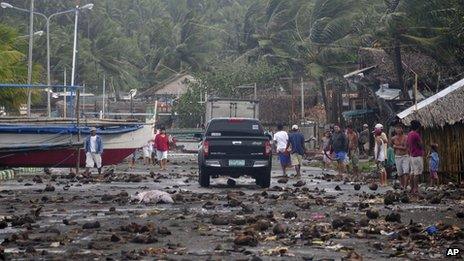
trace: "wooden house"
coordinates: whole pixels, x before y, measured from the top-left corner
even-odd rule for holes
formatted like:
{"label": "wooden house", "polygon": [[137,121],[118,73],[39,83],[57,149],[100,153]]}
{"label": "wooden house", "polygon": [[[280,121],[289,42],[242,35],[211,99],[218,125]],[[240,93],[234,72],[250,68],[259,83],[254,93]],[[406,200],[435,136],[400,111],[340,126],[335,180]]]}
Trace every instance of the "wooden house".
{"label": "wooden house", "polygon": [[420,121],[423,127],[422,133],[427,152],[430,152],[430,144],[437,143],[439,148],[440,162],[440,173],[449,174],[460,182],[464,172],[464,79],[460,80],[432,96],[401,112],[397,116],[405,125],[409,125],[412,120],[416,120]]}

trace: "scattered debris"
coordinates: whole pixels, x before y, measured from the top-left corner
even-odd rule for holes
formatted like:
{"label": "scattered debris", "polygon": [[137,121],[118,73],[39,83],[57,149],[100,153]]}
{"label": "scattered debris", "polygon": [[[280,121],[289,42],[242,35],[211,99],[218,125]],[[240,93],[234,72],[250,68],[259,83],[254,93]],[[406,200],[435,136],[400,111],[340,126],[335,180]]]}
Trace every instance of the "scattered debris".
{"label": "scattered debris", "polygon": [[393,213],[388,214],[385,218],[385,221],[390,222],[394,222],[401,223],[401,215],[398,213],[393,212]]}
{"label": "scattered debris", "polygon": [[366,214],[367,218],[372,219],[377,219],[379,216],[379,212],[376,210],[368,209],[366,212]]}
{"label": "scattered debris", "polygon": [[138,200],[140,204],[141,203],[147,203],[145,204],[152,203],[175,203],[170,195],[171,194],[158,190],[150,190],[152,191],[147,191],[141,192],[132,196],[132,199]]}
{"label": "scattered debris", "polygon": [[378,189],[378,184],[374,182],[369,185],[369,189],[375,191]]}
{"label": "scattered debris", "polygon": [[306,185],[306,182],[302,180],[297,181],[295,184],[292,185],[295,187],[301,187]]}
{"label": "scattered debris", "polygon": [[53,185],[49,184],[47,184],[44,190],[44,191],[51,192],[55,191],[55,187]]}
{"label": "scattered debris", "polygon": [[95,229],[100,228],[100,222],[98,221],[94,221],[96,222],[90,222],[86,223],[81,227],[84,229]]}
{"label": "scattered debris", "polygon": [[281,236],[285,236],[285,235],[288,231],[288,226],[286,224],[282,223],[279,223],[275,225],[273,229],[273,233],[276,235]]}
{"label": "scattered debris", "polygon": [[230,179],[230,177],[227,181],[227,185],[230,187],[235,187],[236,185],[236,181],[234,179]]}

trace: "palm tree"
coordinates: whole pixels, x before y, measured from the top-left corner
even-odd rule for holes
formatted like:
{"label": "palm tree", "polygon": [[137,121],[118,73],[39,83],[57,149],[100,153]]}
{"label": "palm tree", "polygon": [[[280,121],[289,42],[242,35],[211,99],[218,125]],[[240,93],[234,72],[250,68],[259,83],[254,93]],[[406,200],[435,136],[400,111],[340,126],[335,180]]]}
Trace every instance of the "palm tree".
{"label": "palm tree", "polygon": [[392,56],[396,71],[398,84],[402,90],[402,97],[409,100],[408,89],[405,83],[402,56],[402,51],[405,49],[415,52],[419,52],[431,57],[439,64],[446,66],[462,65],[462,61],[457,54],[463,50],[462,43],[464,38],[462,32],[464,8],[461,1],[449,1],[431,0],[427,1],[413,0],[385,0],[385,13],[380,21],[382,26],[376,35],[382,48]]}
{"label": "palm tree", "polygon": [[[26,46],[24,41],[19,40],[16,32],[13,28],[0,24],[0,83],[27,83],[27,67],[25,61],[25,54],[19,49],[25,49]],[[25,89],[10,88],[5,89],[0,89],[0,106],[4,106],[8,110],[18,110],[21,105],[27,100],[27,93]],[[34,72],[33,76],[36,80],[39,74],[40,67],[34,65]]]}
{"label": "palm tree", "polygon": [[356,51],[358,46],[360,46],[362,38],[354,31],[353,23],[358,13],[358,1],[352,0],[316,0],[313,2],[307,2],[301,5],[295,20],[297,22],[296,33],[298,40],[296,44],[300,54],[300,59],[306,62],[308,72],[311,77],[318,80],[320,89],[325,107],[328,108],[329,102],[326,96],[325,79],[328,76],[332,76],[339,77],[356,62]]}

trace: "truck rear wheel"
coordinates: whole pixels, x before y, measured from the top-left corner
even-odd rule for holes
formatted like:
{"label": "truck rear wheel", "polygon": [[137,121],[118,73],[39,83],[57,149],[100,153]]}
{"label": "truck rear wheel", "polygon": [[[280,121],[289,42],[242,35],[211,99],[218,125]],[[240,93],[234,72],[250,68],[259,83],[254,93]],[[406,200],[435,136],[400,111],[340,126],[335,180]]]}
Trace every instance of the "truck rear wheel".
{"label": "truck rear wheel", "polygon": [[207,172],[204,167],[200,166],[199,169],[199,183],[201,187],[209,187],[210,183],[210,176]]}
{"label": "truck rear wheel", "polygon": [[257,179],[256,181],[257,185],[258,185],[262,188],[269,188],[271,183],[271,169],[265,169],[267,170],[263,170],[261,174]]}

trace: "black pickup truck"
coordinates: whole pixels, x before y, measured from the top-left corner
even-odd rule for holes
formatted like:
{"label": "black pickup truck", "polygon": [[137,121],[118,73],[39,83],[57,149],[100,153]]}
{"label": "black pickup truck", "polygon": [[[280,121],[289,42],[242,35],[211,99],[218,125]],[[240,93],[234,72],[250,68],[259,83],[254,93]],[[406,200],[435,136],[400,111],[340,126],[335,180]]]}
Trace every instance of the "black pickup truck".
{"label": "black pickup truck", "polygon": [[260,122],[255,119],[233,118],[215,118],[210,121],[202,138],[198,154],[199,174],[199,184],[203,187],[209,187],[211,176],[217,177],[221,175],[230,176],[235,178],[246,175],[255,178],[257,185],[266,188],[270,186],[272,162],[272,156],[271,137],[266,135]]}

